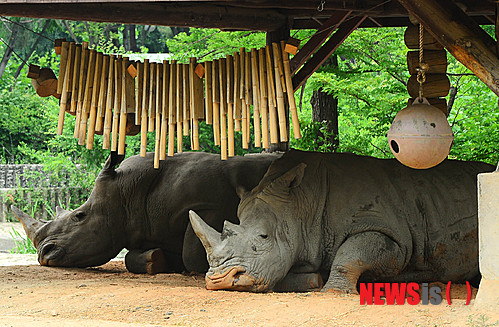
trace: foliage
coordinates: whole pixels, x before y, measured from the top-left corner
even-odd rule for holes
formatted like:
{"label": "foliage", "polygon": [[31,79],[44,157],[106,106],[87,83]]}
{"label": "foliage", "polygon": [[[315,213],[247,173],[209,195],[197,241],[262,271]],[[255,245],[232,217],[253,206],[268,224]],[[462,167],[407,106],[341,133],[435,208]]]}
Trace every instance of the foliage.
{"label": "foliage", "polygon": [[12,253],[19,254],[36,254],[37,252],[36,248],[34,246],[29,238],[25,238],[18,232],[17,232],[13,227],[11,232],[10,230],[10,234],[16,245],[10,252]]}

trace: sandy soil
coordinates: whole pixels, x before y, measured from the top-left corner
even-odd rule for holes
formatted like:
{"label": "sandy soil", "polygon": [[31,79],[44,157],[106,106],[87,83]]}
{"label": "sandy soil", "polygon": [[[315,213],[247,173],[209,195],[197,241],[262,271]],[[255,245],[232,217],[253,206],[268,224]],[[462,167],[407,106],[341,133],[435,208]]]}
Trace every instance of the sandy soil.
{"label": "sandy soil", "polygon": [[465,306],[465,286],[452,285],[453,304],[449,306],[443,303],[439,305],[360,306],[358,296],[329,293],[277,293],[259,294],[219,291],[209,291],[204,288],[204,277],[200,275],[165,274],[153,276],[132,274],[127,272],[122,262],[111,262],[103,266],[90,269],[49,268],[36,265],[0,267],[0,326],[154,326],[165,325],[188,326],[391,326],[486,326],[499,321],[499,312],[479,312],[471,305]]}

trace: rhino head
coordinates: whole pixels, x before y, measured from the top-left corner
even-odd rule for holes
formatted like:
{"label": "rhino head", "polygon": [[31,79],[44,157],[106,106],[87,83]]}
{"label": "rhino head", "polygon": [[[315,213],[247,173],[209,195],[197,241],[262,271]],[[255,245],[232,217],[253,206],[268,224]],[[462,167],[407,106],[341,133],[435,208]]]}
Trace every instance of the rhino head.
{"label": "rhino head", "polygon": [[119,191],[116,185],[116,173],[113,168],[123,159],[111,155],[96,180],[94,189],[86,202],[75,211],[68,211],[57,207],[55,220],[49,221],[41,221],[34,219],[14,206],[11,207],[14,214],[21,222],[27,235],[37,250],[39,264],[46,266],[77,267],[86,267],[97,266],[105,263],[117,255],[124,246],[123,234],[124,214],[122,208],[119,204],[120,198]]}
{"label": "rhino head", "polygon": [[206,275],[206,288],[212,290],[220,289],[257,292],[266,292],[272,290],[275,284],[284,278],[295,262],[301,247],[301,225],[299,219],[293,216],[295,204],[290,201],[290,192],[300,184],[306,165],[300,164],[273,181],[265,187],[258,186],[250,192],[243,195],[238,209],[239,225],[225,221],[223,229],[221,233],[210,227],[194,211],[190,211],[190,219],[192,227],[205,248],[210,267]]}

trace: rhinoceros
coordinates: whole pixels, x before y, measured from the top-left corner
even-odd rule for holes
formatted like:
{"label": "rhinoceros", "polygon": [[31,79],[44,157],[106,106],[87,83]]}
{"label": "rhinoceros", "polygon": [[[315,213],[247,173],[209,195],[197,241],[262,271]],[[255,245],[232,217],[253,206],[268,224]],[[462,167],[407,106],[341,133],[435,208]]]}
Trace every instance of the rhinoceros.
{"label": "rhinoceros", "polygon": [[[441,281],[463,282],[478,276],[477,213],[477,173],[493,171],[494,167],[484,163],[447,160],[438,166],[427,170],[415,170],[404,166],[393,159],[380,159],[349,154],[326,154],[291,151],[275,161],[257,187],[248,192],[243,192],[238,209],[239,225],[226,221],[221,233],[208,226],[194,210],[189,212],[191,224],[205,247],[210,268],[206,275],[206,288],[213,290],[221,289],[260,292],[271,291],[280,281],[289,286],[295,279],[308,284],[309,288],[356,293],[358,282],[367,281],[399,282],[412,281],[422,282]],[[307,288],[296,281],[294,285],[302,290]]]}
{"label": "rhinoceros", "polygon": [[221,231],[224,218],[235,217],[239,199],[236,189],[256,186],[278,154],[265,154],[231,158],[221,162],[219,155],[204,153],[182,153],[161,162],[159,169],[153,169],[153,154],[149,153],[145,158],[134,156],[122,162],[124,156],[111,155],[96,180],[94,189],[86,202],[76,210],[68,211],[57,208],[55,220],[47,222],[37,221],[13,206],[13,212],[23,224],[25,231],[37,249],[39,264],[48,266],[85,267],[102,265],[113,258],[124,248],[130,249],[125,259],[128,270],[137,273],[181,272],[184,271],[207,272],[208,265],[203,247],[188,224],[188,210],[194,208],[205,215],[209,224]]}

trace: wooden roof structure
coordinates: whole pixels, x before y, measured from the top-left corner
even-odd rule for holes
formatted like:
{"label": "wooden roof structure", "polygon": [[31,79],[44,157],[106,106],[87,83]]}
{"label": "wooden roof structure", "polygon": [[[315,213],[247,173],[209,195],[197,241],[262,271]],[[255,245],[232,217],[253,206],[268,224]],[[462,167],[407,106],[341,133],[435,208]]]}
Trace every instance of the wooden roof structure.
{"label": "wooden roof structure", "polygon": [[408,26],[417,20],[454,56],[474,73],[495,93],[499,96],[499,63],[497,42],[482,29],[480,25],[496,25],[496,36],[499,35],[497,9],[498,5],[496,0],[300,0],[199,0],[195,1],[183,0],[106,0],[102,1],[90,0],[0,0],[0,15],[116,23],[217,28],[224,30],[257,30],[266,31],[268,43],[288,38],[290,29],[318,29],[318,33],[308,40],[292,60],[293,84],[296,90],[331,55],[353,30],[360,27],[381,27]]}

